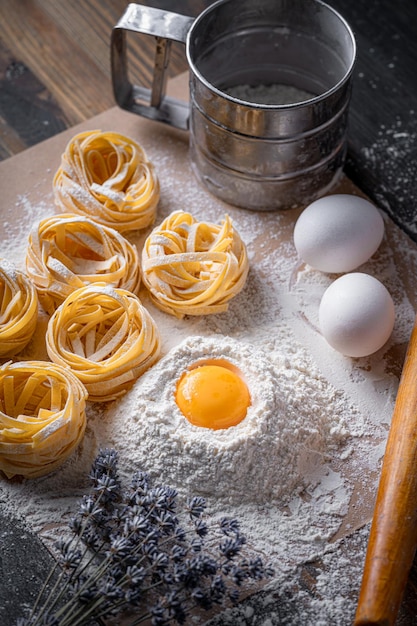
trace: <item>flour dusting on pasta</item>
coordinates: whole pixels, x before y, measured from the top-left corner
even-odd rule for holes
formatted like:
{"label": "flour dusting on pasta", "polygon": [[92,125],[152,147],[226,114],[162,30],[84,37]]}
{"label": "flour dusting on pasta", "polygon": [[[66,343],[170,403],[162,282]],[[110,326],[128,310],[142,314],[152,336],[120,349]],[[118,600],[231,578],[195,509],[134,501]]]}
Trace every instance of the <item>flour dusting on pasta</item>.
{"label": "flour dusting on pasta", "polygon": [[[156,478],[175,485],[181,493],[205,494],[211,515],[238,517],[250,545],[264,554],[276,569],[276,581],[306,560],[327,554],[337,533],[342,537],[367,523],[396,394],[400,372],[393,365],[405,348],[412,323],[417,290],[406,267],[417,269],[417,255],[394,225],[389,223],[379,252],[362,268],[382,280],[392,293],[398,316],[390,342],[374,356],[352,360],[334,352],[324,341],[317,326],[318,302],[332,278],[300,264],[291,239],[297,212],[259,213],[229,207],[209,194],[189,174],[187,142],[153,128],[141,138],[160,180],[160,199],[156,215],[157,226],[175,211],[188,211],[198,220],[218,224],[227,212],[245,247],[250,266],[243,286],[229,301],[227,310],[217,314],[177,317],[158,308],[143,283],[138,296],[160,330],[160,360],[141,375],[124,397],[107,405],[87,403],[85,436],[75,452],[56,473],[35,480],[0,484],[0,495],[12,512],[23,515],[48,546],[62,533],[62,525],[71,515],[75,502],[85,490],[88,471],[99,447],[112,445],[119,449],[122,476],[136,469],[148,469]],[[244,373],[253,398],[246,417],[239,425],[217,433],[187,424],[172,398],[176,382],[183,371],[200,358],[227,358]],[[28,214],[28,222],[10,229],[1,251],[20,265],[31,224],[53,214],[45,202],[31,203],[30,196],[17,198],[17,207]],[[354,613],[352,598],[344,597],[329,608],[328,623],[350,624]],[[47,323],[46,319],[21,356],[46,354],[44,337]],[[152,226],[140,232],[130,230],[125,237],[141,251]],[[404,261],[394,261],[393,249],[404,249]]]}

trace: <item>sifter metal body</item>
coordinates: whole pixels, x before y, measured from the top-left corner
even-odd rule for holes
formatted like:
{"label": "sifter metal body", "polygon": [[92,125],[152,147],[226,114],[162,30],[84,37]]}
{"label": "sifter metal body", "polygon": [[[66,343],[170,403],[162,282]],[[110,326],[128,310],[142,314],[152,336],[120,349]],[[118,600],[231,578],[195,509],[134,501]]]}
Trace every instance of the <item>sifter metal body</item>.
{"label": "sifter metal body", "polygon": [[[348,112],[356,49],[354,36],[347,22],[333,9],[319,0],[218,0],[195,19],[131,3],[112,32],[112,73],[115,98],[121,107],[189,131],[191,163],[197,176],[213,194],[229,203],[249,209],[264,210],[284,209],[306,204],[329,191],[339,179],[345,160],[347,144]],[[156,39],[156,56],[152,90],[132,85],[127,78],[125,30],[149,34]],[[165,69],[169,61],[169,47],[172,40],[184,42],[190,71],[189,103],[185,104],[164,96]],[[243,86],[269,88],[273,94],[274,87],[302,90],[308,94],[296,102],[257,102],[242,95],[234,96],[234,90]]]}

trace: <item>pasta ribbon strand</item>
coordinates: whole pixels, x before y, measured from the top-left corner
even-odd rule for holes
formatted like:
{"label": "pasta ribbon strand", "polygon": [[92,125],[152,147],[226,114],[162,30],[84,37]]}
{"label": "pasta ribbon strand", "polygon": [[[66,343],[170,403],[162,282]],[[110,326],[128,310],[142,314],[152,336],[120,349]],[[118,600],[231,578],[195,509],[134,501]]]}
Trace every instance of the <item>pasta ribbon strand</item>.
{"label": "pasta ribbon strand", "polygon": [[72,454],[84,435],[86,423],[85,406],[88,394],[84,386],[71,372],[59,365],[41,361],[24,361],[13,363],[8,363],[0,367],[0,470],[9,478],[18,475],[28,478],[35,478],[54,471]]}
{"label": "pasta ribbon strand", "polygon": [[43,219],[30,234],[26,257],[26,268],[29,276],[35,285],[43,308],[50,314],[76,289],[89,284],[104,283],[112,287],[125,289],[134,293],[138,292],[141,278],[137,248],[117,231],[101,225],[89,218],[71,214],[63,214]]}
{"label": "pasta ribbon strand", "polygon": [[158,358],[160,351],[160,335],[154,321],[137,296],[125,290],[112,288],[102,285],[90,285],[75,291],[59,306],[49,320],[46,336],[46,344],[48,355],[52,361],[71,370],[85,386],[92,401],[110,401],[124,394],[137,378],[145,372]]}
{"label": "pasta ribbon strand", "polygon": [[115,229],[122,233],[148,227],[153,223],[160,196],[160,186],[153,164],[149,161],[143,148],[132,139],[119,133],[94,130],[79,133],[69,141],[61,158],[61,164],[53,178],[53,187],[56,204],[62,211],[91,217],[101,224]]}
{"label": "pasta ribbon strand", "polygon": [[23,272],[17,270],[14,266],[4,259],[0,259],[0,357],[9,357],[14,356],[23,350],[34,335],[38,318],[38,298],[35,286]]}
{"label": "pasta ribbon strand", "polygon": [[246,248],[239,235],[233,227],[230,217],[226,215],[221,225],[199,222],[188,212],[176,211],[166,218],[161,225],[155,228],[145,241],[142,253],[142,281],[149,291],[152,301],[162,310],[180,318],[186,315],[203,315],[223,312],[227,310],[229,300],[239,293],[245,284],[249,268]]}

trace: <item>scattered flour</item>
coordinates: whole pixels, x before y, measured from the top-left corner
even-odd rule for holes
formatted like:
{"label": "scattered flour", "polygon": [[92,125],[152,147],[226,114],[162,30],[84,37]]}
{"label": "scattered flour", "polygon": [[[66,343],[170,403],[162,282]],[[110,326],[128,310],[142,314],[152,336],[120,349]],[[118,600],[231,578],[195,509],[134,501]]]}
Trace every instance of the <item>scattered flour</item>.
{"label": "scattered flour", "polygon": [[[142,376],[122,400],[106,405],[89,405],[86,436],[79,448],[57,473],[32,481],[0,481],[0,505],[14,514],[21,515],[50,547],[62,531],[62,524],[72,515],[77,500],[86,490],[88,472],[99,446],[114,446],[119,450],[122,477],[137,469],[147,469],[159,480],[177,487],[181,494],[204,494],[213,517],[228,515],[238,518],[251,546],[258,551],[276,568],[276,578],[264,593],[250,600],[232,614],[230,624],[254,624],[253,610],[262,615],[259,603],[270,608],[276,601],[299,604],[299,624],[350,624],[360,575],[354,570],[350,595],[337,600],[336,581],[350,566],[349,555],[343,555],[343,539],[365,525],[370,518],[384,444],[395,400],[402,361],[413,321],[417,288],[412,277],[417,275],[417,251],[393,224],[386,219],[386,235],[379,251],[362,269],[379,278],[391,292],[397,309],[397,321],[391,341],[374,356],[352,360],[333,351],[321,337],[317,323],[318,302],[333,277],[315,271],[299,263],[291,240],[297,211],[256,213],[229,207],[216,199],[184,172],[189,172],[187,143],[173,135],[160,137],[154,125],[150,134],[138,138],[157,167],[161,183],[161,201],[157,219],[161,221],[172,211],[185,208],[200,219],[219,222],[227,211],[248,248],[250,271],[245,289],[232,300],[228,312],[213,316],[177,319],[155,309],[144,290],[140,295],[161,330],[162,359]],[[193,427],[181,417],[172,395],[178,376],[194,361],[210,356],[228,358],[246,375],[253,399],[246,421],[223,433]],[[17,197],[16,208],[26,219],[14,223],[2,245],[1,254],[22,267],[28,231],[33,222],[51,213],[48,201],[32,203],[30,195]],[[312,596],[294,580],[303,562],[321,562],[315,566],[317,594]],[[44,318],[34,339],[20,358],[44,358]],[[289,624],[271,609],[262,624]],[[147,233],[134,233],[128,238],[140,248]],[[394,258],[394,249],[402,249],[401,262]]]}
{"label": "scattered flour", "polygon": [[372,144],[361,149],[361,154],[365,159],[365,167],[369,165],[371,172],[370,178],[373,182],[374,188],[369,191],[379,204],[393,220],[399,222],[412,239],[416,242],[417,232],[417,222],[415,206],[417,200],[414,182],[417,174],[417,120],[416,111],[413,109],[408,111],[404,111],[404,115],[393,118],[391,124],[381,124]]}
{"label": "scattered flour", "polygon": [[[114,444],[122,437],[129,447],[126,455],[131,471],[138,462],[158,480],[172,484],[184,493],[199,493],[217,502],[216,507],[255,503],[262,505],[287,501],[294,493],[315,481],[310,472],[322,457],[340,451],[340,444],[347,436],[345,417],[350,407],[314,369],[306,372],[304,363],[299,359],[290,363],[285,355],[277,354],[270,358],[250,344],[222,336],[188,337],[142,377],[140,383],[107,412]],[[245,419],[235,427],[223,430],[213,430],[194,426],[184,419],[174,399],[175,387],[182,373],[194,364],[208,358],[227,360],[244,372],[252,400]],[[335,489],[329,485],[328,492]]]}

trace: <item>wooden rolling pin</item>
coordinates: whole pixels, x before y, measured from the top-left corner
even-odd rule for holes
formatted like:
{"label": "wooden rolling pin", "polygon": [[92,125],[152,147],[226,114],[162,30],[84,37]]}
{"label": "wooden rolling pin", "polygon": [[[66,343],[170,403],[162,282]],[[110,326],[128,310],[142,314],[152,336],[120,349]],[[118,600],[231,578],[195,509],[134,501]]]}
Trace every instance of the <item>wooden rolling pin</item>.
{"label": "wooden rolling pin", "polygon": [[355,619],[354,626],[389,626],[395,623],[410,569],[415,555],[417,543],[417,319],[416,319],[408,347],[401,377],[383,462],[365,562],[361,589]]}

